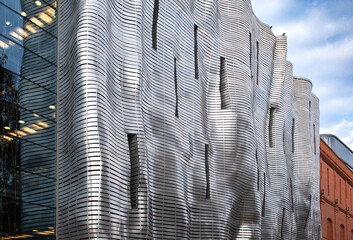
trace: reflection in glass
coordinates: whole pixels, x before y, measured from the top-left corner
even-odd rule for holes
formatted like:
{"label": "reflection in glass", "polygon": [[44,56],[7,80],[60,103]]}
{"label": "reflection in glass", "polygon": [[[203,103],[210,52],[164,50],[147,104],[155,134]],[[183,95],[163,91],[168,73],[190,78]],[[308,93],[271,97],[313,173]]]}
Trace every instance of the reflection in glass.
{"label": "reflection in glass", "polygon": [[56,169],[56,121],[55,117],[56,95],[56,53],[57,49],[56,28],[56,2],[47,2],[20,0],[0,0],[0,119],[0,237],[40,239],[55,239],[55,195],[56,183],[55,179]]}

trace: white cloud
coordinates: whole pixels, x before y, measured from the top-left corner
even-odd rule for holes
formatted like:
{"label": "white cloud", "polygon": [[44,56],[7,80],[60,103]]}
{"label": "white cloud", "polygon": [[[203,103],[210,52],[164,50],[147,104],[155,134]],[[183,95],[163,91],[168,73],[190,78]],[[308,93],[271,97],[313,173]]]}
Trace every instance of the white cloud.
{"label": "white cloud", "polygon": [[272,24],[271,22],[274,18],[278,18],[283,15],[284,15],[288,12],[295,7],[295,1],[293,0],[252,0],[252,5],[255,15],[259,17],[260,20],[266,22],[264,23]]}
{"label": "white cloud", "polygon": [[329,82],[333,80],[332,78],[341,79],[349,76],[352,72],[351,66],[353,62],[353,35],[346,38],[333,42],[327,42],[321,45],[316,46],[311,48],[295,48],[293,50],[291,46],[289,46],[289,50],[291,50],[289,54],[289,59],[293,62],[295,74],[303,75],[312,78],[316,79],[322,83],[325,79]]}
{"label": "white cloud", "polygon": [[320,133],[324,134],[325,133],[333,134],[335,135],[351,149],[353,149],[353,121],[350,121],[346,119],[343,119],[342,121],[330,128],[322,128],[320,129]]}
{"label": "white cloud", "polygon": [[[320,98],[321,118],[322,127],[326,130],[341,132],[336,136],[341,137],[353,136],[353,127],[348,124],[348,119],[353,119],[353,96],[353,86],[352,82],[353,74],[353,27],[353,14],[353,1],[349,0],[329,1],[316,1],[311,2],[304,0],[298,0],[294,1],[290,0],[283,1],[277,0],[252,0],[254,12],[261,21],[273,26],[272,30],[276,34],[280,35],[286,33],[288,41],[288,60],[293,63],[294,75],[306,77],[312,80],[314,93]],[[348,145],[353,144],[353,141],[346,139]],[[346,124],[344,128],[339,126]],[[334,130],[332,126],[336,127]]]}

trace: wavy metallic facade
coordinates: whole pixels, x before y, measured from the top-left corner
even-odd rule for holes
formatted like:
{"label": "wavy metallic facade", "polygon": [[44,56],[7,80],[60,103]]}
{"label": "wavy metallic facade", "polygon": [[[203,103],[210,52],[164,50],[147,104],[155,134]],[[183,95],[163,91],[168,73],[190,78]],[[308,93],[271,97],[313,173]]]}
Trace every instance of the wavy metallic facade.
{"label": "wavy metallic facade", "polygon": [[311,92],[311,83],[305,79],[293,77],[292,67],[286,58],[286,36],[273,36],[269,26],[262,23],[253,14],[250,1],[213,0],[191,1],[127,0],[79,1],[60,0],[59,5],[58,141],[57,196],[57,239],[287,239],[320,239],[320,229],[318,151],[319,112],[318,99]]}

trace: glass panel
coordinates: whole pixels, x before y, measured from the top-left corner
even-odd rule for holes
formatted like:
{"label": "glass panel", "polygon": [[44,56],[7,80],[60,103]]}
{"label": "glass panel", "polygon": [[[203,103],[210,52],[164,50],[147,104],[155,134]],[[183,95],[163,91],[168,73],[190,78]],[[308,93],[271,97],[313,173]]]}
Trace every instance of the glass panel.
{"label": "glass panel", "polygon": [[37,239],[55,239],[55,231],[56,157],[56,78],[57,39],[52,35],[56,35],[56,9],[42,1],[16,0],[0,0],[0,119],[0,237],[20,239],[24,238]]}
{"label": "glass panel", "polygon": [[[0,0],[0,4],[1,3],[11,9],[5,11],[16,13],[20,16],[23,16],[23,18],[29,20],[33,23],[33,27],[37,30],[40,28],[44,29],[54,36],[57,36],[57,31],[56,20],[57,16],[56,1],[48,1],[48,3],[42,0],[41,1],[27,0],[17,1],[19,0]],[[30,29],[25,27],[24,29],[28,30],[30,33],[34,33]]]}
{"label": "glass panel", "polygon": [[[4,23],[1,29],[1,33],[4,37],[5,41],[3,39],[2,41],[9,46],[4,48],[9,48],[16,43],[22,46],[24,45],[36,54],[44,58],[53,63],[57,62],[56,61],[56,54],[53,54],[52,47],[55,46],[56,42],[57,41],[55,37],[34,24],[26,18],[24,18],[20,15],[10,10],[5,6],[0,4],[0,12],[5,14],[0,14],[0,22]],[[10,39],[13,43],[7,43]]]}

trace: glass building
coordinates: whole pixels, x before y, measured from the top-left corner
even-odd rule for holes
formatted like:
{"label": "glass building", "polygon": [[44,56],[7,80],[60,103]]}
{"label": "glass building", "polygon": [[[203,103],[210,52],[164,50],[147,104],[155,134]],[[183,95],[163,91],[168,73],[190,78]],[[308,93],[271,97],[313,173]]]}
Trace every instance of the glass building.
{"label": "glass building", "polygon": [[55,239],[55,232],[56,148],[56,83],[57,67],[56,63],[57,53],[57,10],[56,1],[12,0],[0,0],[0,113],[0,212],[0,239]]}

